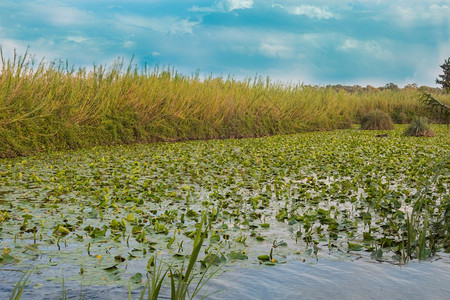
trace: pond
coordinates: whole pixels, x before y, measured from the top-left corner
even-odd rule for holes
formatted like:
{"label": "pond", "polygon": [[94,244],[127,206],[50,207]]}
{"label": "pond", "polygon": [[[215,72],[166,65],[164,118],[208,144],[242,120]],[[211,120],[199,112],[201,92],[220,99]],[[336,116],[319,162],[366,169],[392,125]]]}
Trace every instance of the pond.
{"label": "pond", "polygon": [[[450,221],[449,161],[450,137],[446,126],[435,126],[436,138],[412,138],[401,135],[404,127],[399,126],[384,139],[377,138],[378,131],[370,132],[353,129],[327,132],[316,132],[256,139],[198,141],[178,143],[107,147],[85,150],[44,154],[0,161],[0,298],[7,297],[25,270],[33,270],[23,297],[57,298],[67,289],[67,295],[106,298],[127,297],[129,291],[137,299],[156,256],[164,261],[163,265],[179,270],[186,265],[193,249],[199,225],[206,229],[194,273],[198,279],[204,271],[201,266],[211,265],[210,272],[220,269],[207,285],[212,290],[223,289],[229,297],[283,298],[298,295],[308,298],[322,298],[320,291],[327,297],[339,294],[346,298],[364,294],[386,296],[398,287],[399,294],[415,296],[430,290],[438,299],[448,280],[450,237],[448,230]],[[429,274],[442,274],[431,282]],[[210,298],[223,297],[218,292]],[[166,284],[161,295],[168,293]]]}

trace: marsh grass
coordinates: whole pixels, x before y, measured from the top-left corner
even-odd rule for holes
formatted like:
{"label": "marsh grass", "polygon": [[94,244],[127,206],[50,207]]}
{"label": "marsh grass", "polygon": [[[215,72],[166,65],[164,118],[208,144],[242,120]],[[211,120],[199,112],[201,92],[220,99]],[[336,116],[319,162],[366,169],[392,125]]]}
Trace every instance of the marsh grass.
{"label": "marsh grass", "polygon": [[365,114],[361,120],[361,129],[364,130],[393,130],[394,128],[394,124],[391,118],[388,114],[383,111],[379,110],[369,111],[366,115]]}
{"label": "marsh grass", "polygon": [[417,136],[431,137],[435,136],[435,133],[431,130],[430,125],[425,117],[417,117],[412,121],[406,129],[404,133],[405,135],[410,136]]}
{"label": "marsh grass", "polygon": [[[206,270],[203,273],[198,279],[197,284],[191,294],[189,286],[190,287],[193,281],[196,277],[198,276],[194,274],[194,268],[197,261],[198,256],[200,252],[202,244],[208,231],[202,232],[202,225],[206,220],[206,215],[203,215],[203,219],[198,229],[195,238],[192,252],[189,259],[187,268],[185,272],[183,272],[184,264],[180,270],[169,268],[171,287],[171,298],[172,300],[189,298],[190,299],[194,298],[200,291],[206,282],[205,278]],[[207,268],[209,268],[210,264]]]}
{"label": "marsh grass", "polygon": [[24,273],[19,280],[15,285],[13,290],[9,298],[9,300],[20,300],[30,277],[33,271],[31,269]]}
{"label": "marsh grass", "polygon": [[[164,265],[162,261],[157,259],[157,255],[155,255],[153,261],[153,265],[148,278],[141,293],[139,300],[145,300],[145,293],[147,290],[147,300],[156,300],[160,294],[162,285],[167,274],[169,270],[168,268],[163,272]],[[129,299],[131,299],[131,289],[130,291]]]}
{"label": "marsh grass", "polygon": [[[207,264],[201,275],[195,273],[195,267],[205,238],[207,234],[207,227],[203,232],[202,228],[204,223],[206,226],[206,216],[204,213],[201,221],[198,225],[197,231],[195,235],[193,247],[192,251],[189,257],[188,264],[186,269],[184,272],[184,263],[180,269],[170,265],[169,265],[164,272],[164,263],[161,259],[158,262],[156,254],[153,258],[153,266],[148,279],[142,291],[139,300],[145,300],[145,293],[147,290],[147,299],[156,300],[160,295],[162,286],[167,275],[170,279],[170,284],[171,300],[192,299],[197,295],[212,276],[214,272],[207,276],[206,275],[212,263]],[[195,287],[191,288],[194,281],[196,282]]]}
{"label": "marsh grass", "polygon": [[[421,260],[427,259],[436,253],[435,237],[446,235],[447,239],[444,243],[444,250],[449,251],[448,239],[448,235],[450,227],[449,214],[450,198],[443,198],[439,209],[439,215],[443,215],[442,219],[435,219],[435,209],[429,205],[428,195],[431,188],[436,182],[450,160],[450,154],[447,154],[444,158],[436,163],[433,168],[433,177],[427,181],[418,198],[414,203],[412,212],[407,217],[405,221],[406,230],[403,236],[403,246],[402,261],[405,263],[414,258]],[[429,223],[432,219],[432,224]]]}
{"label": "marsh grass", "polygon": [[[198,75],[185,76],[169,68],[140,69],[120,58],[111,65],[94,65],[92,69],[74,68],[64,61],[48,63],[44,61],[39,62],[27,52],[22,56],[17,54],[8,59],[0,52],[1,59],[0,80],[0,157],[10,157],[29,154],[38,151],[72,149],[100,145],[123,144],[142,142],[199,139],[254,137],[314,130],[327,130],[350,127],[352,123],[358,123],[367,112],[377,109],[385,111],[401,122],[410,122],[409,117],[419,113],[423,108],[417,100],[419,91],[405,89],[398,91],[373,89],[360,92],[350,92],[329,88],[274,82],[269,79],[257,77],[239,81],[233,78],[212,77],[202,78]],[[440,96],[444,102],[450,101],[450,96]]]}

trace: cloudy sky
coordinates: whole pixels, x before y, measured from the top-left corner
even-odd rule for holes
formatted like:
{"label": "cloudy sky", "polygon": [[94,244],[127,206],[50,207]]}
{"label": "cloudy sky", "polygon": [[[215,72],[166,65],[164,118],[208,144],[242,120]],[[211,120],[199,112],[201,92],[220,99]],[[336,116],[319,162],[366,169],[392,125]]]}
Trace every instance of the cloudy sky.
{"label": "cloudy sky", "polygon": [[126,0],[120,1],[88,0],[59,0],[41,1],[19,0],[0,0],[0,41],[5,55],[10,55],[15,48],[22,54],[28,45],[37,58],[44,57],[48,60],[65,59],[77,66],[89,66],[93,64],[110,63],[118,57],[130,58],[134,55],[136,63],[165,66],[169,65],[187,75],[195,73],[198,69],[202,74],[225,76],[231,75],[239,79],[259,75],[282,81],[324,85],[337,83],[381,86],[391,82],[401,85],[415,83],[435,86],[435,78],[442,73],[439,65],[450,56],[450,1],[420,0],[364,0],[354,1],[332,0],[228,0],[206,1],[182,0]]}

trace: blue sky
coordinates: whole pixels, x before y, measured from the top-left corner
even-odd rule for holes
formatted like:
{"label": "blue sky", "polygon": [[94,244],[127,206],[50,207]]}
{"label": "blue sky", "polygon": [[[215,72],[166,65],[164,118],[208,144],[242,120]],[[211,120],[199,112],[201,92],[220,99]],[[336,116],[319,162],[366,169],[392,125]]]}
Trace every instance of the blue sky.
{"label": "blue sky", "polygon": [[337,83],[381,86],[391,82],[402,86],[408,83],[435,86],[435,78],[442,73],[439,65],[450,56],[450,1],[418,0],[366,0],[354,1],[332,0],[308,0],[302,1],[280,0],[226,0],[208,1],[178,0],[138,0],[116,1],[75,0],[57,1],[0,0],[0,43],[6,55],[10,55],[15,48],[22,54],[28,45],[37,58],[44,57],[48,60],[65,59],[77,66],[110,63],[118,57],[130,58],[134,55],[136,64],[171,66],[188,76],[199,70],[201,74],[223,76],[231,75],[239,79],[258,75],[282,81],[324,85]]}

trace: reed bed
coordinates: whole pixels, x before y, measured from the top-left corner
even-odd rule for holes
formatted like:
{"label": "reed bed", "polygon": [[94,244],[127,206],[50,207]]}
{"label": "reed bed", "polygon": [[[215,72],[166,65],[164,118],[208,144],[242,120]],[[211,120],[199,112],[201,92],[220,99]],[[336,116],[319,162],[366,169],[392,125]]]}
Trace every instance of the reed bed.
{"label": "reed bed", "polygon": [[[362,116],[369,111],[379,109],[388,113],[398,123],[408,122],[423,110],[418,100],[419,90],[370,90],[356,92],[272,81],[268,78],[257,77],[244,80],[216,77],[201,78],[197,75],[185,76],[170,68],[139,68],[121,59],[109,66],[95,64],[92,69],[74,68],[66,62],[37,62],[35,58],[27,53],[6,59],[0,51],[1,57],[0,90],[0,157],[11,157],[30,154],[37,151],[71,149],[100,145],[123,144],[158,141],[171,141],[200,139],[255,137],[315,130],[328,130],[346,128],[359,121]],[[443,102],[450,103],[450,95],[438,95]]]}

